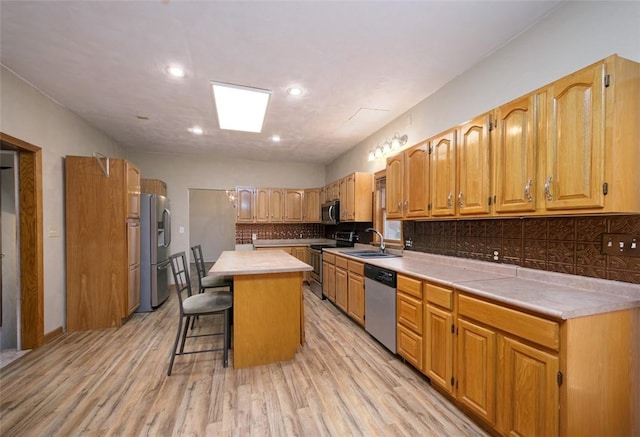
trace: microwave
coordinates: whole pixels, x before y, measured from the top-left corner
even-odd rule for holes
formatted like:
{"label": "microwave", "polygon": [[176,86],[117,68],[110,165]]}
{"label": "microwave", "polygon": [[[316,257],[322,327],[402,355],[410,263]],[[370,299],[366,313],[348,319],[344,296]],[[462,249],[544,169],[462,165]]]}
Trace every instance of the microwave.
{"label": "microwave", "polygon": [[340,217],[340,204],[339,200],[335,200],[322,204],[321,209],[321,224],[338,224]]}

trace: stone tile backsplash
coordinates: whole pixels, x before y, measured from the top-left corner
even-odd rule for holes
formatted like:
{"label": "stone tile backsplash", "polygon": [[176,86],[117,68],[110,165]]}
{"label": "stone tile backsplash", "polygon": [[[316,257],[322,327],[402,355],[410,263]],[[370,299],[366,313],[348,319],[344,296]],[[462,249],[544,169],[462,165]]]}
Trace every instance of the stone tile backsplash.
{"label": "stone tile backsplash", "polygon": [[[446,221],[404,222],[403,231],[405,240],[411,238],[413,247],[408,250],[510,264],[537,269],[640,284],[640,258],[603,255],[601,251],[601,234],[606,233],[619,233],[640,235],[640,215],[607,217],[553,217]],[[498,251],[498,261],[493,261],[494,251]]]}

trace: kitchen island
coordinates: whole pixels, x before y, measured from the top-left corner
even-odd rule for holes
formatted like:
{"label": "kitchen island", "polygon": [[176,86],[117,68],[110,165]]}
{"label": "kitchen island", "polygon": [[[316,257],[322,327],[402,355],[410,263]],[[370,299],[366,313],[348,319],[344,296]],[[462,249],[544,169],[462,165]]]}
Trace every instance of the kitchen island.
{"label": "kitchen island", "polygon": [[281,250],[265,251],[224,251],[208,273],[215,275],[234,275],[233,318],[233,368],[243,368],[291,360],[300,346],[304,344],[303,272],[312,270],[312,267]]}

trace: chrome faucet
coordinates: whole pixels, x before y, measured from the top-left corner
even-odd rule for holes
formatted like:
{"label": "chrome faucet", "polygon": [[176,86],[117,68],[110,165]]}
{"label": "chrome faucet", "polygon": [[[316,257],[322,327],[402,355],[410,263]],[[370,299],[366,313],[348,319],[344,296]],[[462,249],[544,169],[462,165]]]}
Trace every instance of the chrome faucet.
{"label": "chrome faucet", "polygon": [[384,253],[386,246],[385,244],[383,235],[380,232],[373,228],[368,228],[364,231],[367,232],[372,232],[377,234],[380,239],[380,252],[383,253]]}

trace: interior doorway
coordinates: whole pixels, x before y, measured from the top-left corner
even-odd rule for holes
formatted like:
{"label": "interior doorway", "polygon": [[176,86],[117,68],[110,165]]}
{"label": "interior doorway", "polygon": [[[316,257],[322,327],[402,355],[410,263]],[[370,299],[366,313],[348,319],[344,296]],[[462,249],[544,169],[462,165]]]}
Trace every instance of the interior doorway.
{"label": "interior doorway", "polygon": [[42,184],[42,152],[41,148],[7,134],[0,132],[0,149],[4,151],[11,151],[16,153],[17,182],[16,197],[17,204],[16,219],[18,248],[16,260],[18,266],[17,281],[19,288],[19,334],[19,349],[25,350],[32,349],[42,346],[45,341],[44,329],[43,278],[43,229]]}
{"label": "interior doorway", "polygon": [[212,263],[216,261],[223,251],[235,249],[235,210],[229,200],[225,190],[201,189],[189,189],[189,239],[190,247],[198,244],[202,245],[203,256],[208,268]]}

